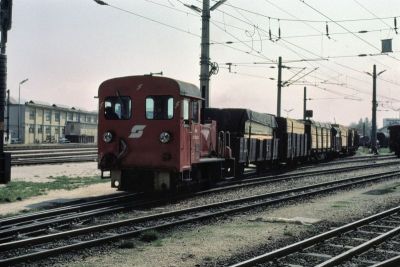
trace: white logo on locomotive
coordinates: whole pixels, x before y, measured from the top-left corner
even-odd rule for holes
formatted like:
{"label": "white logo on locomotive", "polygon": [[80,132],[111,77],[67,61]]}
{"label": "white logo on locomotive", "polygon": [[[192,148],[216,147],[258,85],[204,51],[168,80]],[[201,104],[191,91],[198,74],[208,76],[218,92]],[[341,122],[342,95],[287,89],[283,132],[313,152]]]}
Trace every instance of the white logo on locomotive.
{"label": "white logo on locomotive", "polygon": [[144,128],[147,126],[145,125],[134,125],[131,130],[131,133],[128,138],[140,138],[143,134]]}

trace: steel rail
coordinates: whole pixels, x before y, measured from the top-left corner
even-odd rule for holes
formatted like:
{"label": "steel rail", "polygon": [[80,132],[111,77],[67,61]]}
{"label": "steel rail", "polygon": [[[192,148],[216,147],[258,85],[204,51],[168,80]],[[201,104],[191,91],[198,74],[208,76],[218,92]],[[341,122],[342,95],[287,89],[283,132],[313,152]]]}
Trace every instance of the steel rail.
{"label": "steel rail", "polygon": [[138,194],[135,193],[127,194],[122,193],[121,195],[114,194],[108,197],[101,197],[100,199],[96,199],[91,201],[86,201],[82,203],[73,204],[49,210],[40,211],[27,214],[8,217],[0,219],[0,227],[9,226],[15,227],[18,224],[24,223],[25,225],[29,221],[43,219],[43,216],[49,217],[58,215],[63,214],[66,212],[76,212],[81,210],[85,210],[101,206],[105,203],[107,203],[119,201],[123,201],[127,199],[135,198]]}
{"label": "steel rail", "polygon": [[[165,219],[169,217],[178,216],[178,221],[169,222],[147,227],[140,226],[132,231],[118,234],[114,233],[94,240],[82,241],[77,243],[33,253],[22,255],[0,260],[0,265],[8,265],[23,261],[30,259],[36,259],[74,249],[86,247],[105,242],[133,236],[148,230],[158,230],[191,222],[212,218],[223,215],[231,214],[244,211],[258,207],[266,206],[296,199],[318,195],[325,193],[343,189],[358,185],[399,176],[400,172],[396,172],[388,175],[380,175],[379,177],[364,179],[366,178],[353,178],[345,179],[348,183],[336,182],[338,184],[331,187],[326,187],[328,184],[332,185],[332,183],[323,183],[319,186],[324,188],[305,193],[305,188],[297,188],[296,191],[304,191],[297,195],[293,195],[293,190],[281,191],[286,193],[286,195],[282,194],[280,198],[270,199],[244,205],[250,200],[262,200],[266,195],[261,195],[223,202],[221,202],[169,212],[112,222],[101,225],[91,226],[79,229],[70,230],[65,232],[52,234],[45,236],[36,237],[18,241],[0,244],[0,251],[7,251],[15,248],[58,240],[64,238],[69,238],[81,234],[87,234],[93,232],[100,232],[105,230],[128,225],[132,228],[132,224],[140,222],[148,222],[151,220],[156,220]],[[219,208],[230,204],[239,204],[238,206],[229,208],[206,214],[203,210],[214,208]],[[179,216],[192,213],[194,212],[200,212],[182,220]],[[312,185],[312,189],[317,188]],[[277,193],[272,194],[277,196]]]}
{"label": "steel rail", "polygon": [[370,267],[396,267],[400,266],[400,255],[395,257],[394,257],[385,261],[375,264],[372,266]]}
{"label": "steel rail", "polygon": [[[171,199],[159,199],[146,202],[134,203],[131,200],[130,203],[123,203],[119,205],[110,205],[116,202],[120,202],[132,198],[132,196],[120,196],[115,199],[112,198],[94,202],[94,204],[89,203],[85,203],[77,206],[60,208],[30,215],[26,215],[8,218],[9,219],[0,220],[0,242],[6,240],[10,240],[11,236],[15,235],[18,233],[24,233],[60,223],[64,223],[78,219],[82,219],[97,215],[101,215],[111,213],[147,206],[152,206],[165,203],[167,201],[176,201],[196,196],[226,191],[234,189],[263,184],[275,183],[277,182],[295,178],[288,174],[287,174],[278,179],[265,179],[261,181],[251,182],[246,183],[240,182],[236,185],[230,185],[198,192],[192,194],[175,197]],[[56,215],[60,215],[69,212],[82,212],[79,214],[74,214],[71,216],[64,216],[61,218],[52,218]],[[97,211],[88,211],[89,208],[99,208],[104,207],[102,210]],[[24,221],[23,225],[19,226],[16,224]],[[36,220],[32,223],[27,222],[30,220]],[[317,171],[323,175],[324,171]],[[304,174],[304,176],[309,175],[309,172]]]}
{"label": "steel rail", "polygon": [[289,177],[297,178],[311,175],[328,174],[343,172],[351,171],[368,168],[375,168],[388,166],[393,165],[399,165],[400,161],[396,160],[396,161],[380,163],[368,164],[347,167],[327,169],[323,170],[315,170],[297,173],[281,174],[265,176],[240,180],[239,181],[235,180],[231,182],[232,184],[237,183],[245,183],[250,182],[263,181],[267,178],[270,179],[285,178],[291,176]]}
{"label": "steel rail", "polygon": [[47,154],[63,152],[85,152],[89,151],[92,152],[96,152],[99,150],[96,148],[61,148],[57,149],[39,149],[23,150],[7,151],[9,152],[13,155],[18,156],[29,154],[37,153],[38,154]]}
{"label": "steel rail", "polygon": [[89,155],[86,157],[81,156],[79,157],[75,157],[55,158],[44,158],[35,160],[35,159],[28,159],[16,161],[14,160],[11,161],[11,165],[14,166],[32,165],[41,164],[49,164],[62,163],[77,162],[81,162],[96,161],[97,159],[97,155]]}
{"label": "steel rail", "polygon": [[89,155],[97,155],[97,151],[59,151],[61,152],[43,153],[33,153],[16,155],[12,155],[11,158],[13,160],[23,159],[38,158],[53,157],[66,156],[70,156]]}
{"label": "steel rail", "polygon": [[369,250],[375,246],[382,243],[387,240],[395,236],[400,234],[400,227],[391,230],[372,239],[364,243],[334,257],[324,262],[317,265],[315,266],[318,267],[329,267],[336,266],[341,263],[347,260],[368,250]]}
{"label": "steel rail", "polygon": [[74,214],[74,213],[67,214],[66,216],[55,218],[49,218],[45,221],[40,221],[26,225],[14,226],[7,229],[0,230],[0,244],[11,241],[15,237],[38,230],[42,230],[42,232],[47,232],[47,231],[51,225],[53,229],[57,229],[57,225],[68,223],[75,221],[107,214],[114,213],[121,211],[131,210],[137,208],[143,208],[149,206],[153,206],[158,204],[162,204],[164,200],[159,199],[159,200],[146,201],[146,200],[135,202],[131,201],[127,203],[112,205],[96,209]]}
{"label": "steel rail", "polygon": [[353,230],[370,223],[389,216],[396,213],[400,212],[400,206],[393,208],[388,210],[351,223],[345,225],[326,232],[301,241],[279,249],[258,256],[239,263],[234,264],[229,267],[246,267],[271,261],[284,257],[307,248],[336,236]]}
{"label": "steel rail", "polygon": [[93,161],[97,159],[98,155],[97,148],[86,148],[72,147],[70,148],[46,149],[37,149],[19,150],[11,151],[11,164],[15,166],[16,165],[27,165],[49,163],[76,162],[89,161]]}
{"label": "steel rail", "polygon": [[[115,204],[112,203],[119,202],[131,199],[132,196],[121,196],[114,199],[112,198],[94,202],[94,204],[86,203],[76,206],[55,209],[30,215],[26,215],[8,218],[4,220],[0,220],[0,242],[11,240],[13,235],[25,233],[58,224],[73,221],[77,219],[83,219],[97,215],[101,215],[109,213],[113,213],[136,208],[153,206],[162,204],[168,201],[176,201],[196,196],[226,191],[234,189],[263,184],[273,183],[294,178],[289,175],[285,178],[259,181],[236,185],[230,185],[198,192],[191,194],[178,196],[171,199],[160,198],[155,200],[138,202],[134,203],[132,199],[129,203]],[[57,218],[53,216],[63,214],[69,212],[82,212],[79,214],[76,213],[71,216],[65,216]],[[89,208],[103,208],[97,211],[88,211]],[[36,220],[33,222],[29,223],[29,220]]]}
{"label": "steel rail", "polygon": [[340,164],[357,163],[362,162],[377,161],[393,159],[398,159],[396,156],[392,155],[382,155],[378,156],[371,156],[365,157],[359,158],[361,157],[355,158],[342,158],[336,159],[329,161],[324,162],[320,162],[316,164],[307,164],[304,166],[297,168],[300,170],[321,166],[328,166]]}

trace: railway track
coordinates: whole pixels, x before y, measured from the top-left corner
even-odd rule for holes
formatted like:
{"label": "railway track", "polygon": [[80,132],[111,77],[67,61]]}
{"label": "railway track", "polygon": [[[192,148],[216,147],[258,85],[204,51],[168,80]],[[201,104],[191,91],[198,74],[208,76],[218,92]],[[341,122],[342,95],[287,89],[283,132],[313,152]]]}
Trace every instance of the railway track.
{"label": "railway track", "polygon": [[[13,166],[34,165],[57,163],[80,162],[88,162],[97,160],[97,147],[92,145],[78,146],[70,144],[66,145],[59,145],[37,146],[27,147],[21,146],[9,147],[6,151],[11,153],[11,163]],[[394,156],[382,155],[384,156],[360,156],[351,158],[339,159],[329,162],[324,162],[317,164],[320,166],[335,164],[365,162],[376,160],[394,159]],[[298,169],[305,169],[314,167],[313,166],[307,166],[301,167]]]}
{"label": "railway track", "polygon": [[266,253],[230,266],[233,267],[258,266],[316,266],[320,267],[341,266],[400,266],[400,206],[388,210],[380,213],[320,234],[288,246]]}
{"label": "railway track", "polygon": [[[58,224],[66,224],[78,220],[84,220],[93,217],[139,208],[161,205],[169,201],[177,201],[191,197],[227,191],[247,187],[270,184],[317,175],[324,175],[334,173],[348,172],[360,169],[381,167],[393,165],[393,163],[381,163],[368,165],[338,168],[330,170],[322,170],[310,171],[294,174],[285,174],[270,176],[266,176],[241,180],[226,181],[219,184],[214,188],[189,194],[185,194],[172,198],[167,198],[163,197],[156,199],[152,196],[141,194],[123,193],[104,198],[68,205],[63,204],[63,207],[51,209],[43,211],[11,217],[0,220],[0,242],[10,240],[18,234],[32,233],[36,231],[42,232],[48,229],[53,228]],[[152,201],[148,199],[152,197]]]}
{"label": "railway track", "polygon": [[[264,194],[189,208],[120,220],[114,218],[111,222],[104,223],[91,221],[69,225],[62,222],[60,228],[53,227],[51,234],[46,231],[33,231],[17,235],[18,239],[13,239],[8,234],[9,239],[0,244],[0,265],[4,266],[34,260],[91,246],[101,245],[108,242],[136,236],[150,230],[161,230],[184,224],[206,220],[221,216],[229,215],[257,208],[294,200],[302,199],[319,195],[337,190],[347,189],[356,186],[399,177],[400,171],[396,170],[384,173],[355,177],[307,186],[276,192]],[[1,237],[6,237],[4,230]]]}
{"label": "railway track", "polygon": [[384,160],[397,159],[397,157],[393,155],[376,155],[372,156],[361,156],[349,158],[340,158],[325,162],[321,162],[316,164],[312,164],[297,168],[300,170],[307,169],[319,166],[330,166],[340,164],[360,163],[365,162],[378,161]]}
{"label": "railway track", "polygon": [[13,166],[18,165],[28,165],[41,164],[54,163],[77,162],[93,161],[97,160],[97,148],[93,147],[82,147],[84,148],[76,147],[72,148],[66,147],[67,148],[37,149],[15,150],[11,151],[11,163]]}

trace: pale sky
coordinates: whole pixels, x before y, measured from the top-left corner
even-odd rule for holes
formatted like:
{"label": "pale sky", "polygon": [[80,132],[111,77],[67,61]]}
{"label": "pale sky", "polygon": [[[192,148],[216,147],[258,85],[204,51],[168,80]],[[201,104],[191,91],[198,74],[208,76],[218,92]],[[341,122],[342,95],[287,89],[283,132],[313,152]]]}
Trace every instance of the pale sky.
{"label": "pale sky", "polygon": [[[372,78],[364,72],[372,72],[373,64],[377,65],[378,72],[386,70],[378,79],[378,126],[382,126],[382,118],[399,116],[400,100],[400,39],[394,30],[394,16],[400,28],[400,2],[396,0],[338,0],[334,1],[308,0],[304,2],[297,0],[230,0],[212,12],[210,61],[219,63],[219,73],[211,78],[211,93],[210,102],[213,107],[238,107],[249,108],[261,112],[276,113],[276,83],[277,73],[276,62],[281,55],[285,65],[291,68],[282,70],[285,82],[304,68],[296,77],[300,77],[318,68],[282,91],[282,114],[295,118],[301,118],[303,110],[303,86],[307,83],[308,93],[308,108],[314,110],[314,120],[347,124],[358,121],[362,117],[371,117]],[[201,20],[200,15],[182,4],[202,6],[201,0],[104,0],[112,6],[100,6],[92,0],[14,0],[12,29],[9,33],[7,50],[8,60],[8,86],[13,97],[18,97],[18,83],[28,77],[28,82],[21,86],[21,98],[25,100],[36,100],[96,110],[97,102],[94,97],[101,82],[109,78],[163,71],[165,76],[199,85],[199,70]],[[393,39],[393,52],[388,55],[380,55],[381,39]],[[373,54],[376,56],[358,57],[359,54]],[[227,69],[226,63],[232,63],[231,72]],[[276,41],[280,24],[281,38]],[[269,29],[274,40],[269,41]],[[369,31],[362,34],[349,32]],[[329,39],[325,33],[328,25]]]}

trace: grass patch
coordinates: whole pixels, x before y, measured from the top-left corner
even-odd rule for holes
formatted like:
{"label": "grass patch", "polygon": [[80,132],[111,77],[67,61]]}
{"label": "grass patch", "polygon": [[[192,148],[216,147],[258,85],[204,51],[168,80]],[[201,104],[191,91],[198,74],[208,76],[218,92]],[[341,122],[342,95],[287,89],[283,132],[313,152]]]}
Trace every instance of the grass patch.
{"label": "grass patch", "polygon": [[64,189],[65,190],[70,190],[89,185],[94,184],[108,182],[110,181],[102,179],[98,177],[73,177],[61,176],[59,177],[52,177],[52,181],[41,183],[22,181],[13,181],[8,184],[4,187],[0,187],[0,203],[5,203],[19,201],[26,199],[30,197],[35,196],[45,195],[48,191]]}
{"label": "grass patch", "polygon": [[344,208],[350,206],[348,205],[352,203],[348,201],[336,201],[335,203],[331,205],[331,207],[336,208]]}
{"label": "grass patch", "polygon": [[380,189],[376,189],[365,192],[364,194],[369,195],[382,195],[386,194],[393,193],[400,190],[400,184],[396,184],[394,185],[387,186],[385,187]]}
{"label": "grass patch", "polygon": [[158,232],[153,230],[149,230],[144,232],[140,235],[139,240],[145,242],[151,242],[155,241],[159,239],[159,234]]}
{"label": "grass patch", "polygon": [[385,189],[381,189],[371,190],[367,192],[366,192],[363,194],[370,195],[383,195],[385,194],[392,193],[396,190],[395,189],[389,188]]}
{"label": "grass patch", "polygon": [[135,248],[135,243],[133,241],[129,240],[124,240],[122,241],[121,241],[118,247],[122,249],[130,249]]}
{"label": "grass patch", "polygon": [[295,236],[293,232],[286,230],[284,230],[283,235],[285,236],[294,237]]}
{"label": "grass patch", "polygon": [[[370,148],[366,147],[361,147],[356,151],[356,155],[370,155],[372,154],[370,150]],[[378,154],[381,155],[391,155],[392,153],[389,148],[379,148],[378,150]]]}

